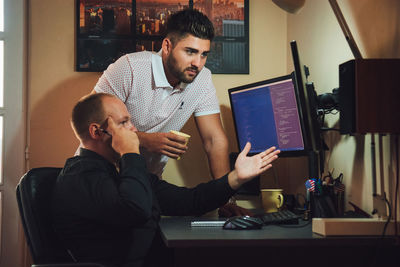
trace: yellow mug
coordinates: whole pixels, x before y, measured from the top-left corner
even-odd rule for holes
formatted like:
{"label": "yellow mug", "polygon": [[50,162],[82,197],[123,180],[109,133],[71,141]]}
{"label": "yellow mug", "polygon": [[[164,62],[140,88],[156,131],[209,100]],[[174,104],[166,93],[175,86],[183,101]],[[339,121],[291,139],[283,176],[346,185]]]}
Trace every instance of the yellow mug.
{"label": "yellow mug", "polygon": [[[184,137],[186,140],[185,145],[187,145],[191,136],[187,134],[177,131],[173,130],[170,131],[170,132],[177,135]],[[180,160],[181,157],[178,157],[177,160]]]}
{"label": "yellow mug", "polygon": [[266,213],[277,212],[282,206],[284,202],[283,191],[283,189],[261,189],[261,193],[262,203],[263,208]]}

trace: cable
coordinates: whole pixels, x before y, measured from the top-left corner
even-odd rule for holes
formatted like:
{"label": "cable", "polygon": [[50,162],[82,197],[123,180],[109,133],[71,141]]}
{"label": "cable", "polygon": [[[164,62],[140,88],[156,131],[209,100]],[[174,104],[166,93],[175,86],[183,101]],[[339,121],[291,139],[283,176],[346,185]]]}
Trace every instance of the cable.
{"label": "cable", "polygon": [[334,128],[324,128],[326,127],[320,129],[323,131],[340,131],[340,129]]}
{"label": "cable", "polygon": [[389,210],[389,214],[384,226],[381,236],[378,240],[377,243],[374,258],[372,262],[372,267],[375,266],[376,266],[377,261],[379,252],[381,248],[386,232],[387,227],[391,219],[392,215],[390,202],[388,200],[386,196],[386,194],[385,192],[383,196]]}
{"label": "cable", "polygon": [[328,109],[322,109],[322,112],[325,114],[330,114],[335,115],[339,113],[339,111],[335,108],[330,108]]}
{"label": "cable", "polygon": [[388,207],[389,211],[389,215],[385,224],[384,227],[381,237],[382,238],[384,238],[385,237],[385,233],[388,225],[391,219],[392,215],[391,207],[390,203],[386,197],[386,193],[384,193],[384,199]]}
{"label": "cable", "polygon": [[[395,205],[394,212],[394,221],[395,233],[397,244],[398,244],[400,240],[399,238],[397,226],[397,204],[399,185],[399,136],[395,134],[395,138],[394,142],[395,144],[395,148],[396,174],[396,179],[395,188],[394,201]],[[382,243],[385,236],[386,230],[389,223],[392,217],[392,208],[390,204],[390,203],[386,197],[386,195],[384,192],[384,199],[388,207],[389,211],[389,215],[384,227],[382,234],[378,242],[375,253],[375,256],[372,263],[372,266],[375,266],[377,261],[378,255],[381,248]]]}
{"label": "cable", "polygon": [[286,224],[288,225],[282,224],[280,224],[276,225],[276,226],[284,228],[300,228],[304,227],[308,225],[312,222],[312,221],[311,217],[307,222],[308,223],[296,225],[292,225]]}

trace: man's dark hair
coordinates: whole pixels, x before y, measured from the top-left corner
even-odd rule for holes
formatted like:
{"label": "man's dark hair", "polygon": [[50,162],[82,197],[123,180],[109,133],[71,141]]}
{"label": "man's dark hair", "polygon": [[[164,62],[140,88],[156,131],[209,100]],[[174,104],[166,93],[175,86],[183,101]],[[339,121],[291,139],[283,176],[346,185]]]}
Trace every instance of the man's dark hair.
{"label": "man's dark hair", "polygon": [[112,95],[104,93],[98,93],[85,96],[78,101],[74,107],[72,111],[71,123],[74,130],[80,139],[84,139],[88,138],[89,132],[88,130],[91,123],[97,123],[102,124],[106,118],[103,106],[103,101],[102,101],[104,97],[113,97]]}
{"label": "man's dark hair", "polygon": [[168,20],[167,25],[166,36],[170,39],[173,44],[190,34],[198,38],[212,41],[214,37],[214,28],[212,22],[208,18],[208,17],[199,11],[194,9],[185,9],[173,14]]}

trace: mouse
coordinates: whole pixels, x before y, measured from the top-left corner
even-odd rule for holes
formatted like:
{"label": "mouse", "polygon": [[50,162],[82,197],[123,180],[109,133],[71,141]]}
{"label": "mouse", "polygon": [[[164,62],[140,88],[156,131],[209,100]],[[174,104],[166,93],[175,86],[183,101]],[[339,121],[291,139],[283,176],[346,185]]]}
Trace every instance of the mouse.
{"label": "mouse", "polygon": [[245,215],[247,216],[238,216],[232,217],[227,219],[223,226],[223,229],[230,230],[246,230],[261,229],[263,225],[263,221],[259,218],[249,216]]}

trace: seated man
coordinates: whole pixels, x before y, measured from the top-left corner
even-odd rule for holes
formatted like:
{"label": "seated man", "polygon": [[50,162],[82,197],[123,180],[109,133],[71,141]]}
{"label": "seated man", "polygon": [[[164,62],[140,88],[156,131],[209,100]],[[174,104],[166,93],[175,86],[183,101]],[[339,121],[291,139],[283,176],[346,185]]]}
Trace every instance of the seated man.
{"label": "seated man", "polygon": [[56,182],[52,202],[53,221],[55,230],[64,245],[78,261],[100,262],[110,266],[151,266],[153,260],[160,257],[161,250],[157,250],[160,215],[200,215],[223,205],[236,191],[243,184],[271,167],[271,162],[275,160],[279,151],[272,148],[252,157],[246,157],[250,147],[249,142],[239,155],[235,164],[235,169],[220,179],[213,180],[190,189],[173,185],[146,171],[145,162],[139,151],[139,140],[135,132],[135,128],[130,121],[130,116],[123,102],[114,96],[102,93],[85,96],[75,106],[72,113],[72,126],[77,137],[81,143],[80,155],[68,159]]}

